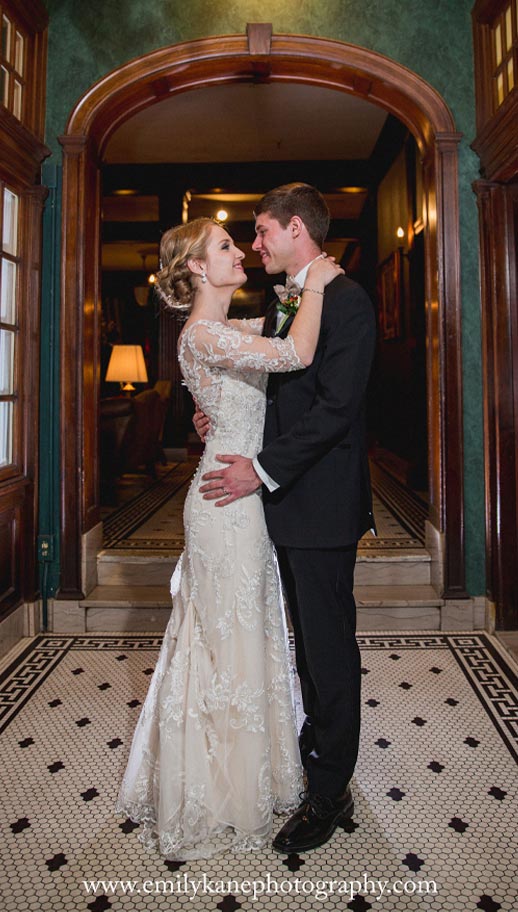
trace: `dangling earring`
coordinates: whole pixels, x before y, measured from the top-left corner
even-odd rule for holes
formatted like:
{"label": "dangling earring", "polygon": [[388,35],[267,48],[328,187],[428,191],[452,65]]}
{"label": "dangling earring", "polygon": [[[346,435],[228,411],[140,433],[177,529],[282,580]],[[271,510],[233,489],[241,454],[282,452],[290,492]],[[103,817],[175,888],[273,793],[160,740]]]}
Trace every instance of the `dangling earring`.
{"label": "dangling earring", "polygon": [[207,281],[207,276],[205,271],[203,271],[201,275],[201,280],[204,285]]}

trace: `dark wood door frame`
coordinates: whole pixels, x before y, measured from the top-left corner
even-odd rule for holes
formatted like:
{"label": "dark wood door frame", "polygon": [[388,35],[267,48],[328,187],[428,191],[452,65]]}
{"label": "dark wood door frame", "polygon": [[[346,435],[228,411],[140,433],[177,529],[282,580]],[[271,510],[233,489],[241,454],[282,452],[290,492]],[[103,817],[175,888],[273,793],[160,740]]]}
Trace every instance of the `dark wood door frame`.
{"label": "dark wood door frame", "polygon": [[481,270],[483,387],[484,393],[484,423],[487,592],[493,623],[497,629],[516,629],[518,625],[518,540],[518,381],[516,367],[518,363],[518,317],[516,306],[518,287],[518,263],[516,235],[518,224],[518,183],[510,184],[480,179],[474,186],[478,199]]}
{"label": "dark wood door frame", "polygon": [[249,27],[249,35],[199,39],[156,51],[114,70],[89,89],[74,108],[63,137],[63,213],[61,401],[62,443],[62,558],[60,598],[81,598],[81,537],[99,521],[98,430],[99,351],[98,328],[100,308],[99,251],[100,197],[99,171],[106,144],[113,131],[138,111],[170,95],[205,86],[236,82],[293,82],[324,87],[362,97],[384,108],[404,122],[416,139],[423,159],[425,197],[426,301],[428,336],[428,403],[431,522],[446,535],[444,575],[446,597],[465,597],[460,275],[457,150],[461,135],[456,132],[452,115],[442,97],[419,76],[398,63],[375,52],[336,40],[286,35],[255,41],[254,27]]}

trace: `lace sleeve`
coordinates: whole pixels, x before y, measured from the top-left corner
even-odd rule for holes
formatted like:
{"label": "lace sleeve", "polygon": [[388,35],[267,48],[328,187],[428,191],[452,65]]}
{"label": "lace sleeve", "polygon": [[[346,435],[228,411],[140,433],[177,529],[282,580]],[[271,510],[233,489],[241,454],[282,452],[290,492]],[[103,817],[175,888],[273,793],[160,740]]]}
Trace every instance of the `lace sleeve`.
{"label": "lace sleeve", "polygon": [[266,372],[284,372],[302,369],[304,365],[298,357],[293,340],[290,336],[284,339],[259,336],[238,331],[230,326],[215,322],[199,321],[187,328],[185,342],[191,353],[196,359],[207,367]]}
{"label": "lace sleeve", "polygon": [[253,318],[232,319],[229,321],[230,326],[241,332],[257,335],[261,335],[263,330],[264,321],[264,317],[257,317]]}

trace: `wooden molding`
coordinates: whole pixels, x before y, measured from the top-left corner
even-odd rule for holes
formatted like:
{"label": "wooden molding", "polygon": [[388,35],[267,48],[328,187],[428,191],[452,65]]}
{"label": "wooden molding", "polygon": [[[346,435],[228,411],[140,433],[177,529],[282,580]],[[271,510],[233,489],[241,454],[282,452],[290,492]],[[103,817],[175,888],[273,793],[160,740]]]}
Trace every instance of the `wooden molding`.
{"label": "wooden molding", "polygon": [[[443,397],[439,407],[444,419],[440,423],[444,441],[441,451],[440,483],[441,487],[442,525],[451,541],[464,541],[464,461],[463,438],[459,431],[463,424],[461,303],[460,296],[460,242],[458,229],[459,209],[457,164],[457,149],[462,135],[458,133],[445,133],[436,135],[437,201],[437,257],[441,267],[438,273],[438,300],[444,302],[449,301],[449,306],[442,306],[439,327],[439,345],[443,358],[439,389]],[[458,556],[452,548],[447,548],[445,572],[445,598],[466,598],[464,568],[460,572],[457,563]],[[448,295],[454,295],[456,300],[451,300]]]}
{"label": "wooden molding", "polygon": [[[433,132],[454,132],[454,123],[452,115],[443,99],[432,86],[415,73],[381,54],[340,41],[292,35],[273,35],[268,60],[273,80],[320,85],[354,94],[361,94],[390,111],[405,123],[415,136],[421,149],[429,145]],[[205,38],[160,49],[128,63],[106,75],[87,91],[79,101],[71,115],[66,130],[66,135],[91,135],[101,154],[110,135],[127,119],[154,101],[155,95],[151,84],[162,76],[168,79],[171,94],[204,85],[253,80],[255,75],[254,62],[250,56],[247,37],[235,35],[216,38]]]}
{"label": "wooden molding", "polygon": [[0,167],[3,173],[7,175],[17,183],[21,182],[27,185],[35,183],[39,178],[41,163],[51,154],[50,149],[46,146],[8,111],[0,106]]}
{"label": "wooden molding", "polygon": [[494,19],[503,9],[510,0],[476,0],[476,1],[472,10],[472,16],[479,22],[486,24],[494,20]]}
{"label": "wooden molding", "polygon": [[[86,92],[72,112],[62,142],[64,158],[62,314],[62,381],[63,511],[62,594],[69,598],[80,591],[80,538],[99,515],[92,473],[97,429],[96,393],[98,381],[96,329],[100,304],[98,227],[100,223],[99,167],[108,139],[123,122],[161,97],[210,85],[252,81],[293,82],[319,86],[361,96],[384,108],[402,121],[416,138],[424,163],[428,213],[424,229],[427,271],[426,304],[429,339],[428,356],[431,517],[439,529],[447,531],[446,594],[464,595],[463,457],[462,438],[462,387],[460,333],[459,230],[457,178],[457,147],[459,139],[451,112],[442,97],[418,75],[381,54],[340,41],[293,35],[272,36],[270,53],[250,54],[262,44],[249,45],[248,37],[235,35],[186,42],[152,52],[107,74]],[[70,435],[70,427],[77,429],[77,435]]]}
{"label": "wooden molding", "polygon": [[49,18],[47,10],[41,0],[23,0],[23,3],[18,0],[7,0],[6,6],[11,8],[19,20],[29,32],[40,32],[46,29],[48,25]]}
{"label": "wooden molding", "polygon": [[507,97],[494,116],[482,126],[471,146],[480,158],[482,174],[486,180],[507,182],[515,179],[518,174],[518,148],[517,133],[518,113],[518,90]]}

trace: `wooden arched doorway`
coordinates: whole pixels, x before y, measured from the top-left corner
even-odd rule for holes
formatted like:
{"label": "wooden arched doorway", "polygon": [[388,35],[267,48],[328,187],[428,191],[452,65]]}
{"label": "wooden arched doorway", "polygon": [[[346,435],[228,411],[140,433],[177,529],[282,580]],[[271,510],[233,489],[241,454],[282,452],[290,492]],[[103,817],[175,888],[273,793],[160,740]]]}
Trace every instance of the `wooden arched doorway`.
{"label": "wooden arched doorway", "polygon": [[100,275],[99,254],[100,206],[100,166],[106,144],[113,131],[138,111],[170,95],[209,85],[234,82],[277,81],[305,83],[357,95],[384,108],[402,121],[414,135],[422,156],[426,207],[425,231],[429,464],[430,520],[444,536],[444,597],[465,597],[464,570],[462,399],[459,266],[460,262],[457,175],[457,146],[460,139],[446,103],[428,83],[403,66],[375,52],[335,40],[295,36],[270,36],[264,26],[251,27],[247,36],[210,37],[161,49],[114,70],[92,87],[75,106],[63,137],[63,236],[61,358],[62,557],[60,599],[82,598],[81,568],[84,537],[99,522],[98,421]]}

